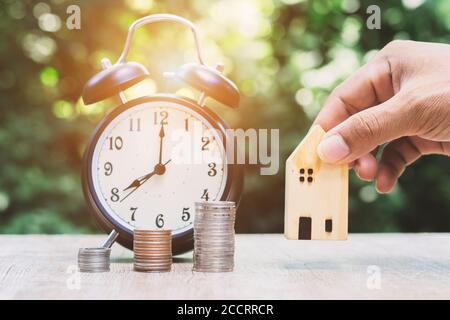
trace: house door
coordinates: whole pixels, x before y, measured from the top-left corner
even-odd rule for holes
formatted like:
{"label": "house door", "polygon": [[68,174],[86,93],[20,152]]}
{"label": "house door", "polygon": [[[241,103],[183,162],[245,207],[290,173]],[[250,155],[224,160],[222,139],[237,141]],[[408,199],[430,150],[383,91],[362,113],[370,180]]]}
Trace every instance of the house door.
{"label": "house door", "polygon": [[301,240],[311,240],[311,231],[312,221],[311,217],[301,217],[299,218],[299,222],[298,239]]}

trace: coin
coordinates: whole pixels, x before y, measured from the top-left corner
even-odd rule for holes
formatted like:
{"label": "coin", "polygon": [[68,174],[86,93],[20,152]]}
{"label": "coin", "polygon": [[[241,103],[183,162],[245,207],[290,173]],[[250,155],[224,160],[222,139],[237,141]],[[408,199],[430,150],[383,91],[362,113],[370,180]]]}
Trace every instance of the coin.
{"label": "coin", "polygon": [[110,255],[111,249],[109,248],[97,247],[99,248],[80,248],[78,255],[78,265],[80,272],[106,272],[110,270]]}
{"label": "coin", "polygon": [[133,249],[134,253],[134,270],[142,272],[167,272],[171,270],[172,262],[172,236],[170,230],[155,230],[144,228],[136,228],[134,231]]}
{"label": "coin", "polygon": [[235,234],[234,230],[235,220],[235,203],[226,201],[217,201],[213,202],[198,202],[195,204],[194,237],[194,249],[193,258],[194,260],[193,271],[200,272],[228,272],[233,270],[234,266],[234,248],[235,244],[234,240]]}

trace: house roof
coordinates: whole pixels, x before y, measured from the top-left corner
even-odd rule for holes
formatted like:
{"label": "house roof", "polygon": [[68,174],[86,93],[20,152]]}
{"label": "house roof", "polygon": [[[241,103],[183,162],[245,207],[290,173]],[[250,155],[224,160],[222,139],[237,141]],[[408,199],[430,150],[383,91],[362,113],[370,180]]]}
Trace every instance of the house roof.
{"label": "house roof", "polygon": [[314,125],[288,158],[287,163],[292,163],[296,168],[310,167],[318,169],[320,165],[321,161],[317,153],[317,147],[325,133],[324,129],[319,125]]}

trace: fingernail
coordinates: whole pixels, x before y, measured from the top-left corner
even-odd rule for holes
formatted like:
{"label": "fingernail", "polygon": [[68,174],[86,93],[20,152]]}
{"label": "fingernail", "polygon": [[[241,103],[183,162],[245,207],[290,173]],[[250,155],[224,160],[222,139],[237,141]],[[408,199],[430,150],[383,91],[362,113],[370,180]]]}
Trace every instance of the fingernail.
{"label": "fingernail", "polygon": [[340,134],[336,134],[326,138],[319,143],[317,151],[319,156],[323,161],[328,162],[336,162],[341,160],[347,156],[350,152],[350,149]]}
{"label": "fingernail", "polygon": [[385,194],[385,192],[383,192],[380,190],[379,189],[377,185],[378,184],[375,184],[375,188],[378,194]]}
{"label": "fingernail", "polygon": [[389,192],[382,191],[380,190],[378,185],[378,181],[376,181],[375,184],[375,188],[377,192],[378,193],[382,195],[382,194],[386,194]]}

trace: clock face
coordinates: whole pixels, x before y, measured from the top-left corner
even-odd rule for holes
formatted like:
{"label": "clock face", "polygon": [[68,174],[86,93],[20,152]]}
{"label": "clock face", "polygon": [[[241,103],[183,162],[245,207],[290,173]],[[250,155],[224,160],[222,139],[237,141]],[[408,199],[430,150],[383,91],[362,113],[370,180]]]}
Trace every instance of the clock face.
{"label": "clock face", "polygon": [[207,201],[220,200],[225,188],[227,177],[226,157],[220,133],[202,116],[186,106],[169,101],[158,101],[139,104],[123,111],[108,124],[100,135],[94,148],[91,165],[91,174],[94,193],[102,209],[113,219],[125,229],[131,230],[135,227],[146,227],[156,229],[171,229],[174,235],[181,233],[192,227],[195,211],[194,203],[198,201]]}

